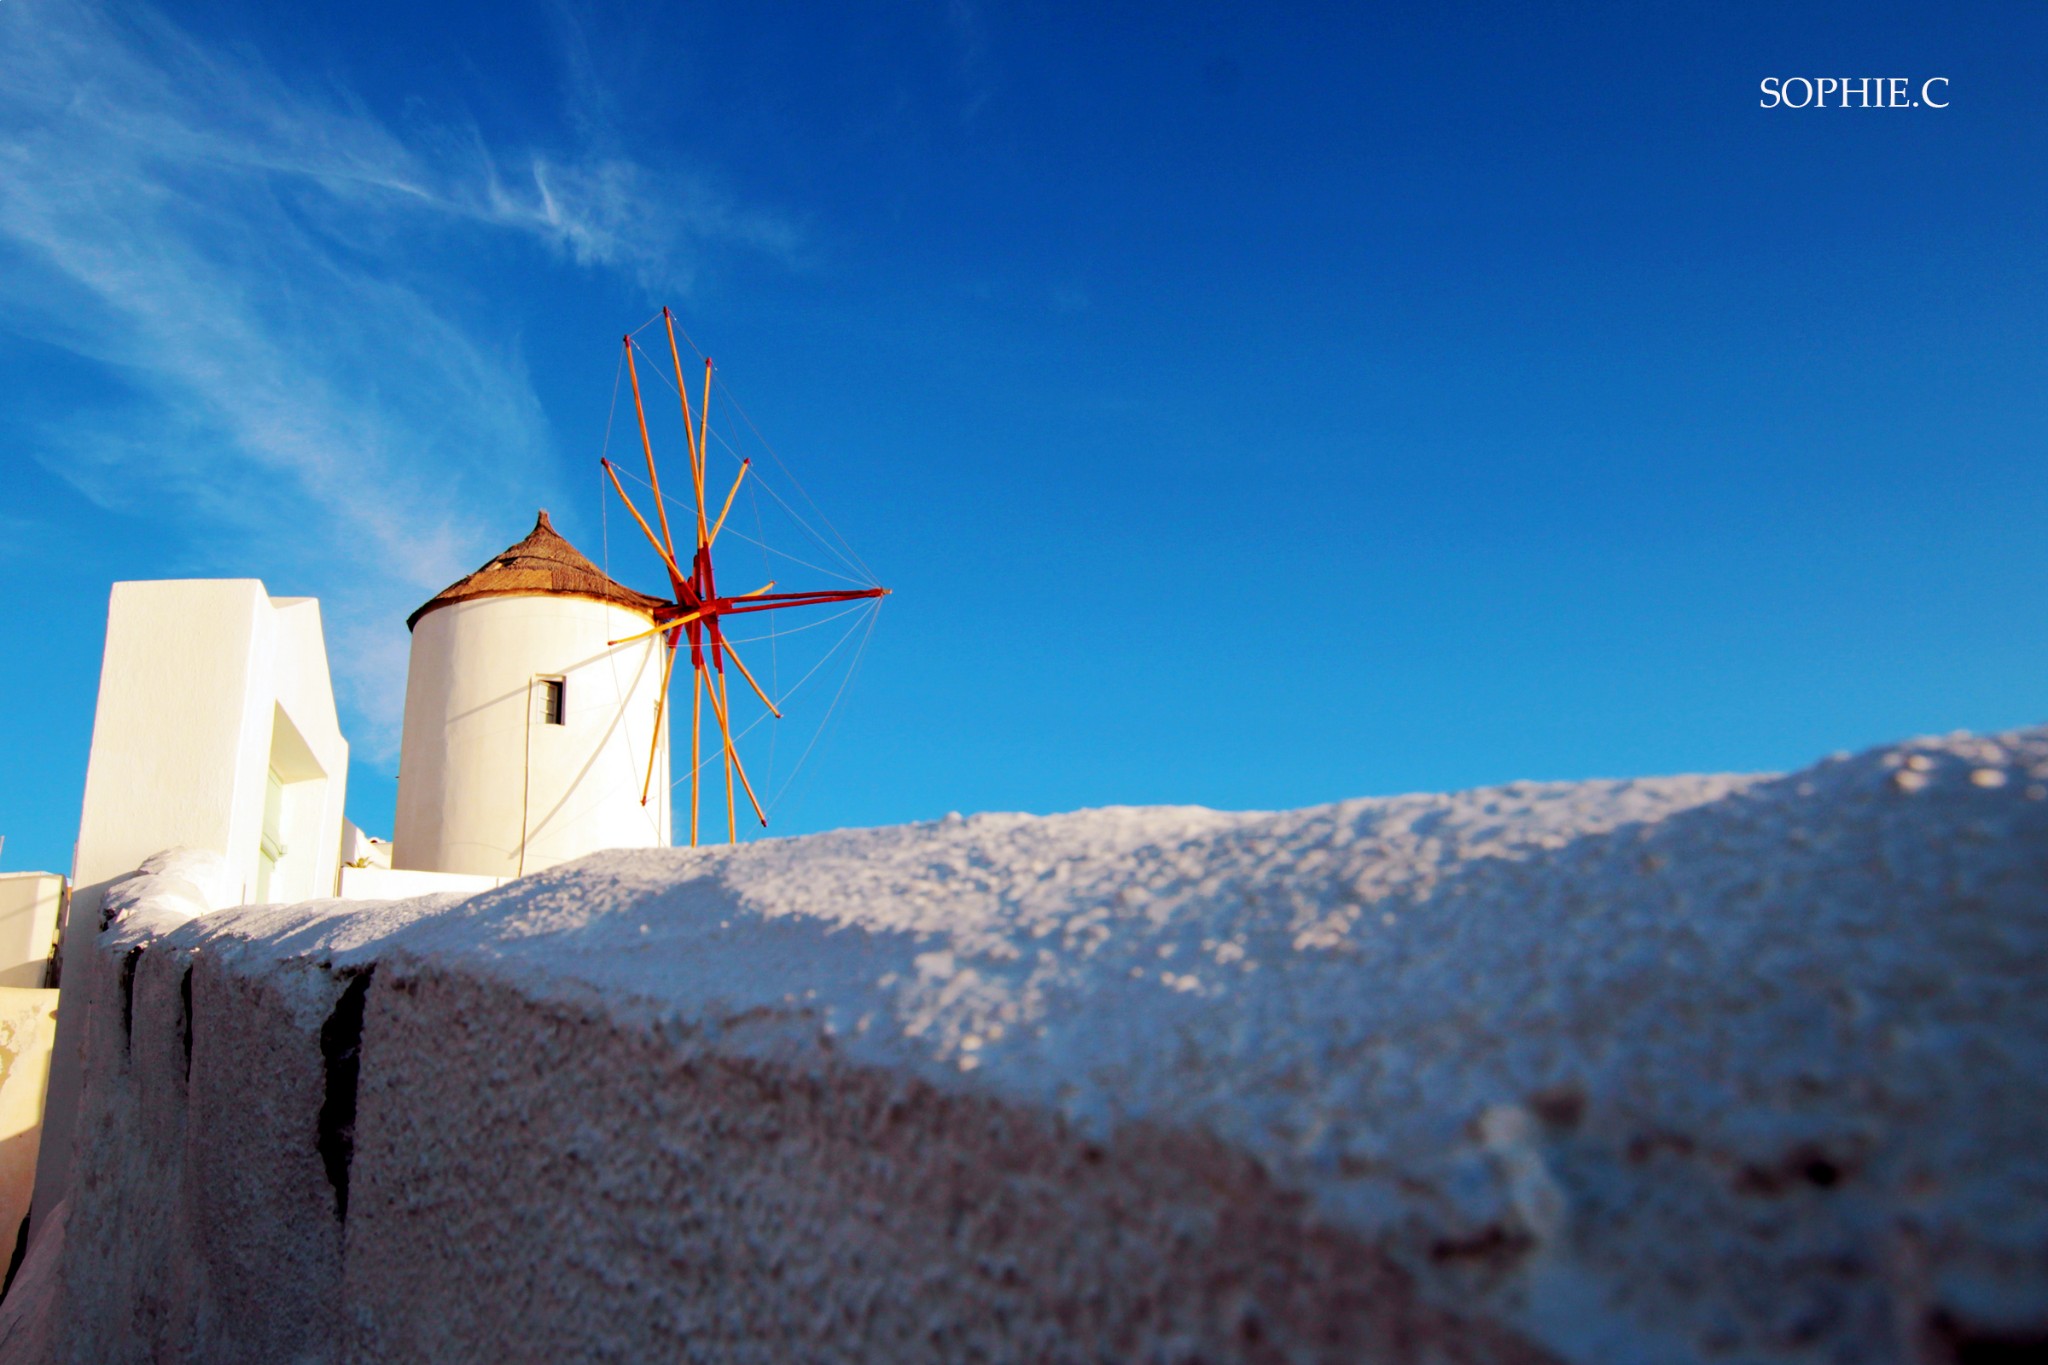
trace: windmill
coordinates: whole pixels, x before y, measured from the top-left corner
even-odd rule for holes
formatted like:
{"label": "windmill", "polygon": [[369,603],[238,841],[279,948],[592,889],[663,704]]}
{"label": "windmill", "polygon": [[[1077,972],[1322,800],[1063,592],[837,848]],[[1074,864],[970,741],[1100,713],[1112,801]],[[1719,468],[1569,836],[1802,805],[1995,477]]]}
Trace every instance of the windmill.
{"label": "windmill", "polygon": [[714,364],[706,355],[700,401],[693,413],[670,309],[662,310],[687,440],[695,511],[694,544],[686,569],[677,551],[663,497],[638,376],[632,333],[623,338],[624,354],[660,535],[638,510],[609,458],[599,460],[614,489],[659,557],[671,586],[668,601],[652,610],[653,628],[609,643],[616,646],[660,634],[665,647],[653,742],[640,802],[646,805],[657,753],[666,736],[662,726],[676,656],[686,640],[692,678],[692,725],[690,846],[699,844],[703,704],[708,696],[722,745],[729,841],[737,843],[735,773],[761,826],[767,827],[767,815],[738,755],[725,670],[728,660],[775,719],[783,713],[739,656],[724,629],[724,620],[736,616],[886,597],[887,587],[776,593],[774,580],[743,595],[721,596],[714,571],[713,551],[753,461],[744,458],[715,518],[710,515],[705,484],[711,434],[709,419]]}

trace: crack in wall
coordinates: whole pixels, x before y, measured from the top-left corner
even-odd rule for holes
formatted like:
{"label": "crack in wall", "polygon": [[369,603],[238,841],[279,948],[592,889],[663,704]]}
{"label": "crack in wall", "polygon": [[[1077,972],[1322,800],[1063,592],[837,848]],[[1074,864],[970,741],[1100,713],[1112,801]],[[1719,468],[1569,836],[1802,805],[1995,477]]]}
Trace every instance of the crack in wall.
{"label": "crack in wall", "polygon": [[320,1044],[325,1066],[325,1095],[318,1118],[316,1145],[334,1191],[336,1219],[347,1221],[350,1167],[354,1156],[354,1132],[360,1065],[360,1044],[366,998],[375,968],[349,974],[347,985],[320,1031]]}
{"label": "crack in wall", "polygon": [[132,1056],[134,1000],[134,983],[137,968],[144,949],[136,946],[123,955],[120,966],[120,983],[122,994],[122,1024],[126,1051]]}

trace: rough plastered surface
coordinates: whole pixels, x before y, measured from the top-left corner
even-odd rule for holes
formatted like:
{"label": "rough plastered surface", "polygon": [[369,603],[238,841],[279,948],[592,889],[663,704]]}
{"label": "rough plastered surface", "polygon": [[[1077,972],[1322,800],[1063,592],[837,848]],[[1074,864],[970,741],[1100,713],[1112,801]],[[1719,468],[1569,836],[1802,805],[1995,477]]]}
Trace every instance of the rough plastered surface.
{"label": "rough plastered surface", "polygon": [[2048,730],[1918,741],[1774,778],[1704,777],[1511,787],[1242,816],[1185,808],[983,817],[710,850],[603,854],[472,898],[232,910],[189,920],[139,902],[99,942],[76,1188],[48,1306],[63,1359],[1994,1361],[2048,1348]]}

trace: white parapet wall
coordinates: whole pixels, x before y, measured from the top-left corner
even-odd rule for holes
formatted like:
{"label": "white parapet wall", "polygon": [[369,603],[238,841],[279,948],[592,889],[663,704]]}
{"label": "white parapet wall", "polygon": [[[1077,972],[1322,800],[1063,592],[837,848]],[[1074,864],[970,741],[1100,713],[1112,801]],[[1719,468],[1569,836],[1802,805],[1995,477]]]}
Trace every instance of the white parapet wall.
{"label": "white parapet wall", "polygon": [[5,1360],[474,1360],[1944,1362],[2024,1358],[2048,1337],[2048,730],[1911,742],[1779,778],[1713,777],[1519,786],[1243,816],[1186,808],[984,817],[718,849],[603,853],[470,898],[233,909],[190,919],[173,879],[141,888],[95,947],[76,1191],[63,1227],[36,1241],[0,1316]]}
{"label": "white parapet wall", "polygon": [[439,894],[471,895],[503,885],[510,878],[371,866],[361,867],[344,866],[341,870],[339,893],[341,899],[359,901],[383,901]]}

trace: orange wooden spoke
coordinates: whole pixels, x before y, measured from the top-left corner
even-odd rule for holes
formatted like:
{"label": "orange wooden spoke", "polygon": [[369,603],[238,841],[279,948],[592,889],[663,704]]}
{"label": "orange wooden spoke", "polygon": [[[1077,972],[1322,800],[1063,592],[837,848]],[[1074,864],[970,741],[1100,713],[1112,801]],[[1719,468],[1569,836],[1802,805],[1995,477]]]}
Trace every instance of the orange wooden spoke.
{"label": "orange wooden spoke", "polygon": [[691,762],[691,847],[698,846],[699,816],[699,791],[701,764],[701,718],[704,687],[704,677],[701,667],[693,667],[693,720]]}
{"label": "orange wooden spoke", "polygon": [[681,403],[691,464],[693,482],[701,478],[701,456],[697,446],[697,434],[687,395],[687,386],[684,380],[670,310],[664,305],[663,314],[675,369],[676,383]]}
{"label": "orange wooden spoke", "polygon": [[[738,770],[741,782],[745,788],[756,815],[764,828],[768,823],[740,760],[732,740],[727,711],[723,704],[724,696],[722,673],[718,683],[708,687],[712,694],[714,709],[724,735],[729,765]],[[728,791],[729,821],[732,813],[732,806],[729,770],[728,775]]]}
{"label": "orange wooden spoke", "polygon": [[698,611],[656,625],[647,630],[622,639],[607,641],[608,645],[613,647],[638,641],[652,635],[670,630],[675,627],[687,624],[702,617],[702,612]]}
{"label": "orange wooden spoke", "polygon": [[745,679],[774,716],[779,720],[782,714],[758,683],[733,648],[731,642],[721,637],[721,642],[728,656],[737,667]]}
{"label": "orange wooden spoke", "polygon": [[733,801],[732,768],[736,757],[728,723],[727,713],[721,698],[720,679],[705,665],[706,687],[711,701],[715,720],[721,731],[721,752],[724,766],[728,811],[729,842],[736,843],[736,820]]}
{"label": "orange wooden spoke", "polygon": [[615,471],[607,460],[601,460],[601,464],[611,479],[617,492],[637,523],[666,565],[679,581],[688,581],[677,566],[673,556],[656,536],[625,491]]}
{"label": "orange wooden spoke", "polygon": [[712,359],[706,355],[702,401],[698,410],[699,428],[698,445],[700,453],[697,484],[697,496],[700,545],[709,543],[707,528],[704,489],[705,474],[708,467],[708,412],[713,366]]}
{"label": "orange wooden spoke", "polygon": [[[660,532],[640,513],[608,458],[600,461],[616,492],[670,574],[672,603],[662,603],[649,613],[650,627],[608,644],[615,649],[657,636],[667,636],[653,740],[641,801],[648,804],[654,763],[661,756],[669,688],[683,627],[691,629],[692,713],[690,819],[690,845],[698,847],[702,834],[703,709],[707,695],[717,725],[724,767],[729,840],[737,844],[736,776],[763,828],[768,820],[738,752],[731,716],[726,655],[770,713],[779,720],[783,713],[722,634],[722,617],[799,607],[813,607],[886,595],[888,588],[775,592],[775,581],[740,596],[719,595],[714,585],[712,553],[752,465],[744,458],[715,518],[710,515],[707,493],[709,461],[709,407],[716,366],[706,355],[699,404],[691,405],[672,311],[664,306],[662,312],[687,439],[697,530],[690,571],[686,574],[679,561],[654,454],[631,335],[622,343]],[[678,614],[662,621],[657,614],[672,611]]]}
{"label": "orange wooden spoke", "polygon": [[673,645],[666,647],[662,677],[655,716],[654,733],[646,774],[643,780],[643,790],[640,804],[644,807],[647,803],[655,760],[660,751],[662,739],[662,724],[670,679],[676,651]]}
{"label": "orange wooden spoke", "polygon": [[633,348],[630,336],[625,339],[626,357],[636,412],[650,476],[650,481],[663,534],[663,543],[670,561],[674,559],[674,546],[661,493],[637,376],[637,368],[633,359]]}
{"label": "orange wooden spoke", "polygon": [[728,812],[728,826],[729,844],[737,844],[736,810],[734,802],[733,771],[738,760],[729,725],[729,703],[727,699],[724,673],[720,669],[716,676],[720,712],[724,725],[725,784]]}
{"label": "orange wooden spoke", "polygon": [[750,466],[751,460],[742,460],[739,472],[729,493],[719,516],[710,531],[706,542],[707,546],[714,544],[730,511],[736,496]]}

